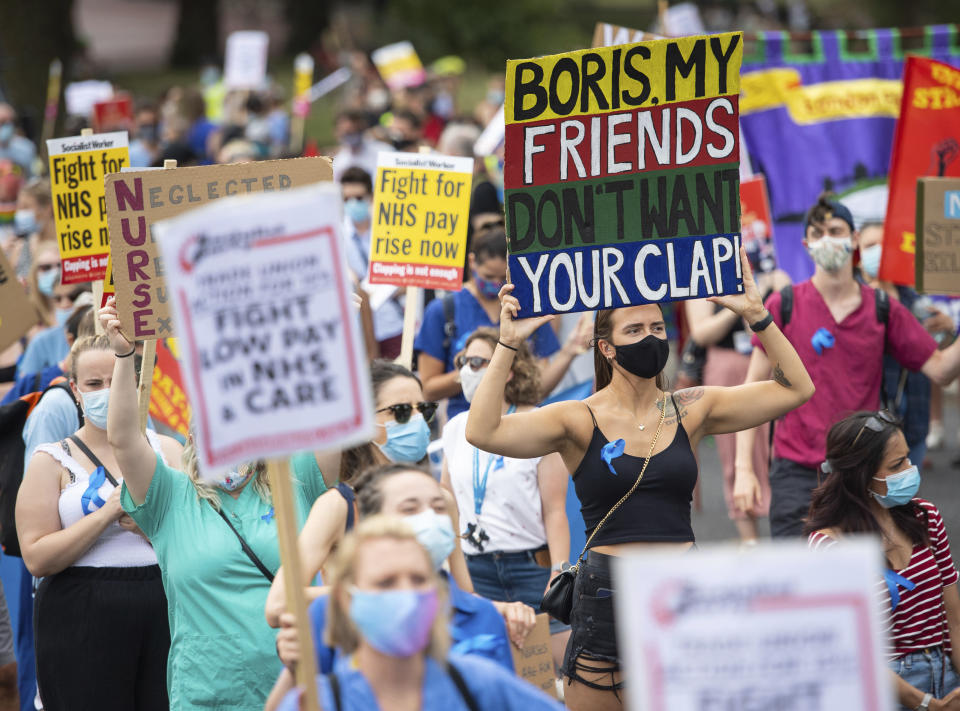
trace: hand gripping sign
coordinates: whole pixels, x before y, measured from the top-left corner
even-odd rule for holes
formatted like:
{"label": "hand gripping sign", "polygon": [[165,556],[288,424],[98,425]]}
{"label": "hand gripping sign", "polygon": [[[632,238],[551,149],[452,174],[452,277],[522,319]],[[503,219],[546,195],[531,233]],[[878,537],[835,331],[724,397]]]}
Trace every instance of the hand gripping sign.
{"label": "hand gripping sign", "polygon": [[738,103],[742,37],[738,32],[717,35],[658,40],[508,62],[506,82],[505,197],[510,276],[523,313],[529,316],[606,308],[736,293],[743,289],[737,249],[740,245]]}

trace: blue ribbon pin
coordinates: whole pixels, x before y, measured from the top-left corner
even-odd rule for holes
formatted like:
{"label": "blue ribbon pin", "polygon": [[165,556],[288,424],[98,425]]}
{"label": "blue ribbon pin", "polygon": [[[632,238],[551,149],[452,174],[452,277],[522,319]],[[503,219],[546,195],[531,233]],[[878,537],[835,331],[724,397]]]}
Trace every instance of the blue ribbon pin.
{"label": "blue ribbon pin", "polygon": [[267,513],[259,518],[264,521],[268,523],[274,518],[275,512],[274,508],[272,507]]}
{"label": "blue ribbon pin", "polygon": [[891,599],[891,610],[895,611],[900,601],[900,597],[898,585],[903,587],[908,591],[913,591],[917,584],[909,580],[892,570],[888,569],[884,573],[885,580]]}
{"label": "blue ribbon pin", "polygon": [[818,355],[823,355],[823,348],[832,348],[835,344],[835,337],[825,328],[819,328],[814,334],[811,339],[811,344]]}
{"label": "blue ribbon pin", "polygon": [[81,505],[84,515],[88,515],[95,510],[101,508],[106,502],[99,495],[99,490],[106,480],[105,470],[103,466],[98,466],[95,471],[91,474],[88,487],[81,496]]}
{"label": "blue ribbon pin", "polygon": [[601,457],[608,467],[612,474],[616,476],[617,473],[613,465],[612,461],[622,455],[625,449],[625,439],[619,439],[603,446],[601,453]]}

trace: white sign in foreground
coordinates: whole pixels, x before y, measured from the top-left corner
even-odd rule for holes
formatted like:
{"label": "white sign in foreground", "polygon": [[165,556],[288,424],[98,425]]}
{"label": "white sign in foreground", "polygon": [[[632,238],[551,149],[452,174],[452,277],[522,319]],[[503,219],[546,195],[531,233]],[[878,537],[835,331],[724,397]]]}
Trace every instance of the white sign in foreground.
{"label": "white sign in foreground", "polygon": [[728,546],[688,554],[636,553],[617,559],[614,571],[617,629],[630,711],[721,711],[767,709],[782,711],[890,711],[894,686],[883,658],[882,616],[875,591],[877,580],[882,576],[880,548],[871,541],[847,541],[827,551],[809,551],[803,543],[772,544],[744,554]]}
{"label": "white sign in foreground", "polygon": [[201,465],[208,474],[256,458],[286,454],[297,450],[342,447],[371,438],[373,417],[368,372],[339,238],[340,194],[334,184],[324,183],[282,192],[225,198],[153,226],[162,253],[181,346],[186,385],[193,409]]}

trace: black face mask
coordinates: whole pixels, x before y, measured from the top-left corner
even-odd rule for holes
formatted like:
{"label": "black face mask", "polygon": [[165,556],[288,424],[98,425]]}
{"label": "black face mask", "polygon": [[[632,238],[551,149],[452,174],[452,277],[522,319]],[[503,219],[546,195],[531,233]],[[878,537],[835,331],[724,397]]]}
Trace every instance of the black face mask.
{"label": "black face mask", "polygon": [[642,378],[653,378],[663,370],[667,362],[670,350],[668,341],[651,334],[639,341],[631,344],[614,346],[616,353],[616,360],[627,372]]}

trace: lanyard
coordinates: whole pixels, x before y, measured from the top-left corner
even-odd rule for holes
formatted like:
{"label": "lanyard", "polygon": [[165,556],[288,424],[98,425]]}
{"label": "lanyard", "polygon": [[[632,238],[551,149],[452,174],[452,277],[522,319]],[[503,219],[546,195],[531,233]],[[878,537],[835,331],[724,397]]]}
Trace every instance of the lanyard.
{"label": "lanyard", "polygon": [[[475,513],[478,517],[481,512],[485,497],[488,477],[492,465],[497,462],[497,470],[503,466],[503,457],[491,454],[488,460],[482,479],[479,472],[479,450],[474,446],[473,457],[473,487],[474,495]],[[506,414],[512,414],[516,409],[515,405],[511,405]]]}

